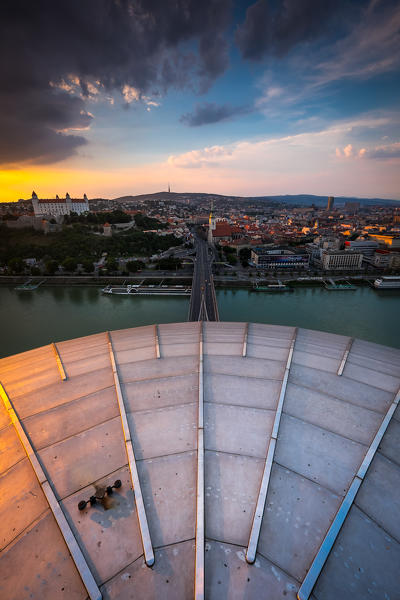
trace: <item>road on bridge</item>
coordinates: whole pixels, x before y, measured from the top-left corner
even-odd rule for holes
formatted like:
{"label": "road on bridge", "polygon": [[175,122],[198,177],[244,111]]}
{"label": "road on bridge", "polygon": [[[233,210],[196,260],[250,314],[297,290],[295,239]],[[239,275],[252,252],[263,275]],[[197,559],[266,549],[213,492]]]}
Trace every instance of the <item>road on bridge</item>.
{"label": "road on bridge", "polygon": [[192,287],[188,321],[219,321],[219,316],[211,267],[212,251],[207,242],[196,236],[195,246],[196,244],[196,254],[192,284]]}

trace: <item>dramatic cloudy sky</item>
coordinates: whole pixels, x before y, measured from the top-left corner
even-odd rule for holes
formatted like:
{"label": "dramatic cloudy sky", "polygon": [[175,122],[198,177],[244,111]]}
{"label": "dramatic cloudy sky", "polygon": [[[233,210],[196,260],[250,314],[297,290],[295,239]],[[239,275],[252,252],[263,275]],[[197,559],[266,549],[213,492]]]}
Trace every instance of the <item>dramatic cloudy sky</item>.
{"label": "dramatic cloudy sky", "polygon": [[64,0],[2,0],[0,10],[0,201],[29,197],[33,188],[41,197],[65,194],[111,197],[157,191],[170,185],[174,191],[202,191],[244,195],[312,193],[318,194],[400,198],[400,2],[394,0]]}

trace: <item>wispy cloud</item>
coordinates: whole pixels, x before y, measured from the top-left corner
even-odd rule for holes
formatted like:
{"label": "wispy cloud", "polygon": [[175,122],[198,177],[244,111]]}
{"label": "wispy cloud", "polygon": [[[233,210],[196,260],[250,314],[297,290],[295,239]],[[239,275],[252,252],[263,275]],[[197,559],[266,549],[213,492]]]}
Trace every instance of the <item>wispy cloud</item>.
{"label": "wispy cloud", "polygon": [[206,102],[201,104],[197,104],[192,112],[186,113],[180,118],[181,122],[192,127],[195,127],[230,120],[236,117],[252,112],[253,108],[249,105],[243,106],[233,106],[230,104],[219,104]]}
{"label": "wispy cloud", "polygon": [[320,108],[322,99],[329,94],[328,87],[335,83],[348,80],[354,82],[371,79],[383,73],[394,71],[400,67],[400,3],[388,0],[371,0],[367,6],[361,9],[357,23],[350,26],[346,33],[334,41],[330,38],[316,49],[313,44],[301,48],[284,60],[279,60],[280,69],[268,69],[260,80],[261,94],[254,105],[269,117],[291,109],[294,115],[300,105],[318,103]]}

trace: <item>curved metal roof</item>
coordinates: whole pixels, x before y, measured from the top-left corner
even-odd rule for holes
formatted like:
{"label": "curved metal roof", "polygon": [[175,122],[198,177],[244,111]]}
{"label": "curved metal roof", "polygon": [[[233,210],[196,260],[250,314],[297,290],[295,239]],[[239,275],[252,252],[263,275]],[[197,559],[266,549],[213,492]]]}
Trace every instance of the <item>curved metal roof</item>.
{"label": "curved metal roof", "polygon": [[[399,389],[400,383],[400,350],[322,332],[269,325],[219,322],[188,323],[131,328],[50,345],[0,360],[0,451],[0,597],[5,600],[103,597],[107,599],[266,598],[273,600],[311,597],[315,600],[382,598],[399,599],[400,529]],[[77,504],[94,496],[104,497],[80,511]],[[122,485],[107,491],[119,479]]]}

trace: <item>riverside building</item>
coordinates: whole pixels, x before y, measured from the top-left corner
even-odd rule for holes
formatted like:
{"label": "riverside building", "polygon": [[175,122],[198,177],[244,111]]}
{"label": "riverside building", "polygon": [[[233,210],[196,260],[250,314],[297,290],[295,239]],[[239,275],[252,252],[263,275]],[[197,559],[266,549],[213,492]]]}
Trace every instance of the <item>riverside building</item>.
{"label": "riverside building", "polygon": [[31,200],[35,216],[43,216],[50,215],[55,217],[58,216],[68,215],[72,212],[79,214],[89,212],[89,202],[86,194],[84,194],[83,199],[72,199],[68,192],[65,198],[60,198],[57,194],[55,199],[39,199],[36,193],[33,190]]}
{"label": "riverside building", "polygon": [[305,269],[309,268],[309,262],[310,258],[309,254],[301,250],[280,248],[272,248],[268,249],[264,248],[254,248],[251,252],[251,261],[255,267],[266,269],[289,269],[298,268]]}
{"label": "riverside building", "polygon": [[357,270],[361,268],[363,257],[361,253],[350,250],[349,251],[323,250],[322,253],[322,267],[326,270]]}

